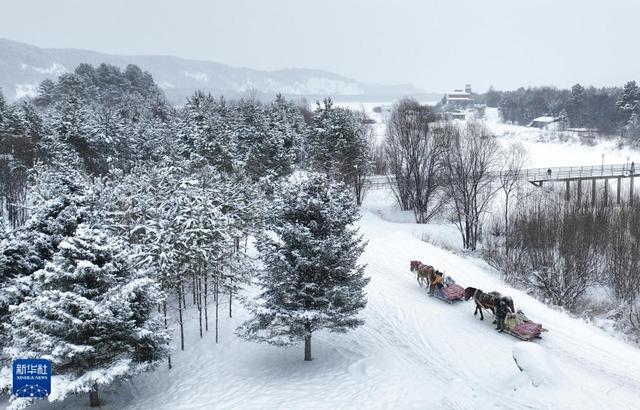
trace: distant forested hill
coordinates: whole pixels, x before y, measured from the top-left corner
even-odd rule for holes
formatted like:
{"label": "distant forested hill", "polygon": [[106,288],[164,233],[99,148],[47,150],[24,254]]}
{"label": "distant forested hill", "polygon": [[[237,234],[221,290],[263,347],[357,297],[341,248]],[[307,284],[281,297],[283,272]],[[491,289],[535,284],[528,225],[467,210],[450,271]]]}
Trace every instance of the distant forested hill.
{"label": "distant forested hill", "polygon": [[168,56],[126,56],[105,54],[93,51],[74,49],[57,49],[41,48],[22,43],[0,39],[0,86],[9,100],[13,100],[26,96],[34,96],[39,82],[47,78],[55,78],[65,72],[71,71],[81,63],[87,63],[96,66],[103,62],[117,65],[124,69],[129,64],[134,64],[153,75],[154,79],[172,102],[181,102],[198,89],[232,97],[245,94],[252,89],[269,97],[279,93],[289,96],[303,96],[307,97],[324,96],[356,96],[366,99],[397,96],[410,94],[416,95],[422,92],[411,85],[389,85],[367,84],[325,71],[305,69],[291,69],[268,71],[234,67],[214,62],[191,60]]}

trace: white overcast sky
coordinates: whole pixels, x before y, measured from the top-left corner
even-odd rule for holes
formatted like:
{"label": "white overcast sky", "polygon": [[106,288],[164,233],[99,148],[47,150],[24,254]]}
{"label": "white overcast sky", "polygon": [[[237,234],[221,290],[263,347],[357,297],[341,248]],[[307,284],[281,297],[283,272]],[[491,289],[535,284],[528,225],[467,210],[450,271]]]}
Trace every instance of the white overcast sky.
{"label": "white overcast sky", "polygon": [[411,83],[426,91],[444,91],[470,82],[476,90],[484,90],[491,85],[501,89],[510,89],[528,85],[554,85],[566,87],[578,82],[587,85],[621,85],[628,80],[637,79],[640,72],[640,0],[385,0],[229,0],[225,1],[167,0],[0,0],[0,37],[44,47],[88,49],[117,54],[158,54],[213,61],[258,69],[309,68],[324,69],[365,82],[389,83]]}

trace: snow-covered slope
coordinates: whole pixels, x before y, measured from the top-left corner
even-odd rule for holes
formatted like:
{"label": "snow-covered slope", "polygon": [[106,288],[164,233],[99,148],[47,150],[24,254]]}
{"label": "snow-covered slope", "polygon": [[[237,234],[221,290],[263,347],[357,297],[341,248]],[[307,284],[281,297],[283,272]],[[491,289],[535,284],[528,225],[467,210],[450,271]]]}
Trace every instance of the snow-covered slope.
{"label": "snow-covered slope", "polygon": [[[438,227],[384,221],[370,209],[381,209],[390,198],[381,193],[369,197],[359,225],[369,244],[363,258],[372,281],[368,287],[369,303],[362,315],[366,321],[365,326],[346,334],[317,333],[314,337],[314,362],[304,362],[302,346],[285,349],[241,341],[233,335],[233,331],[246,315],[238,306],[233,319],[222,318],[220,343],[216,345],[210,331],[201,341],[197,335],[195,322],[190,323],[186,341],[187,351],[174,353],[174,370],[163,368],[112,388],[105,394],[105,409],[313,408],[327,409],[346,408],[512,409],[516,408],[549,409],[632,409],[640,402],[640,351],[579,320],[547,307],[531,297],[507,286],[483,262],[468,256],[461,256],[425,243],[416,238],[426,230],[436,235]],[[408,269],[410,259],[419,259],[445,271],[463,285],[498,291],[513,296],[517,308],[523,309],[531,319],[542,323],[550,330],[535,342],[541,349],[514,348],[518,340],[494,330],[489,313],[483,322],[473,315],[473,302],[461,302],[451,305],[429,297]],[[530,375],[519,371],[513,359],[515,352],[536,380],[545,380],[536,387],[532,384]],[[87,398],[71,399],[58,408],[75,408],[86,403]],[[561,369],[554,377],[548,377],[549,369]],[[442,228],[444,237],[450,235],[449,228]],[[540,356],[545,363],[536,364]]]}
{"label": "snow-covered slope", "polygon": [[365,97],[369,95],[396,95],[421,93],[422,92],[409,84],[387,85],[362,83],[352,79],[322,70],[304,69],[286,69],[269,71],[238,67],[207,61],[190,60],[168,56],[127,56],[107,54],[86,50],[41,48],[0,38],[0,87],[9,100],[31,96],[36,93],[38,84],[46,78],[54,78],[66,72],[72,71],[81,63],[93,64],[108,63],[124,67],[129,64],[136,64],[144,70],[149,71],[170,100],[182,103],[185,97],[190,95],[197,89],[208,91],[214,94],[223,94],[229,97],[236,97],[249,91],[256,90],[269,96],[279,93],[291,96],[329,96],[356,95]]}

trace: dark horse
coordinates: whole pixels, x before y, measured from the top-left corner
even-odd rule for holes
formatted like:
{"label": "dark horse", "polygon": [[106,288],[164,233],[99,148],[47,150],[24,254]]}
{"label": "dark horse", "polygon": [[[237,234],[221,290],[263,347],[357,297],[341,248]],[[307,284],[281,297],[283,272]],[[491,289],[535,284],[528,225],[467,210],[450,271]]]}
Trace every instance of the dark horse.
{"label": "dark horse", "polygon": [[483,314],[482,310],[483,308],[491,311],[495,317],[496,300],[495,296],[487,293],[485,293],[481,290],[473,287],[467,287],[465,290],[465,301],[467,301],[472,297],[476,305],[474,316],[480,311],[480,320],[483,320]]}
{"label": "dark horse", "polygon": [[507,305],[509,308],[511,313],[515,313],[514,303],[512,298],[509,296],[503,295],[498,292],[492,291],[494,292],[489,292],[489,295],[492,295],[495,299],[495,305],[497,306],[500,301],[504,301]]}
{"label": "dark horse", "polygon": [[480,320],[483,320],[483,315],[482,308],[492,311],[491,312],[495,317],[496,311],[496,307],[501,300],[506,302],[512,312],[515,312],[513,301],[511,297],[502,295],[498,292],[493,292],[485,293],[481,290],[473,287],[467,287],[465,290],[465,301],[473,298],[476,305],[474,316],[480,311]]}

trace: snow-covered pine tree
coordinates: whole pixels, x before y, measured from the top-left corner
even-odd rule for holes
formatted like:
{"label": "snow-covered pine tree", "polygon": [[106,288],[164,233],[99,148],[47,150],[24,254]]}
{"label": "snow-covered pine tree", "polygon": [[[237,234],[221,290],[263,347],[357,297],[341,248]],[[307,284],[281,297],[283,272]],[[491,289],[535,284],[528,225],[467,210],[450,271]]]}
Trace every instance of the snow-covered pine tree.
{"label": "snow-covered pine tree", "polygon": [[69,393],[90,392],[90,406],[99,406],[98,385],[108,385],[116,379],[130,377],[153,367],[168,354],[168,337],[156,315],[157,309],[164,296],[153,279],[139,275],[130,268],[127,253],[122,243],[110,239],[102,232],[83,224],[78,227],[74,235],[61,242],[53,259],[32,276],[37,292],[13,310],[10,326],[11,347],[6,349],[13,358],[37,357],[51,360],[53,374],[60,378],[60,399]]}
{"label": "snow-covered pine tree", "polygon": [[55,96],[55,91],[56,83],[51,79],[47,78],[40,83],[38,87],[38,96],[34,100],[35,104],[41,107],[45,107],[49,106],[52,102]]}
{"label": "snow-covered pine tree", "polygon": [[284,136],[284,147],[294,155],[296,163],[300,163],[302,158],[302,145],[308,134],[309,130],[302,113],[300,106],[278,94],[273,102],[268,106],[269,114],[272,118],[273,128],[279,128]]}
{"label": "snow-covered pine tree", "polygon": [[[156,279],[167,296],[177,295],[177,320],[180,326],[180,347],[184,351],[184,328],[183,313],[184,307],[185,263],[180,245],[184,229],[177,224],[179,206],[181,169],[165,164],[158,166],[149,164],[135,168],[131,174],[123,176],[103,192],[101,198],[107,219],[107,223],[116,234],[135,244],[136,252],[132,257],[134,264],[141,270],[146,271],[148,275]],[[165,329],[169,329],[170,312],[171,306],[167,298],[162,303],[161,307]],[[167,356],[168,364],[172,368],[171,357]]]}
{"label": "snow-covered pine tree", "polygon": [[630,136],[636,139],[640,134],[640,112],[633,112],[631,115],[624,128],[625,128]]}
{"label": "snow-covered pine tree", "polygon": [[[97,90],[87,81],[85,76],[82,76],[75,73],[64,73],[57,79],[53,93],[56,102],[71,98],[86,102],[92,99],[95,99]],[[89,64],[82,64],[76,68],[76,72],[83,67],[90,66],[92,71],[93,69]]]}
{"label": "snow-covered pine tree", "polygon": [[24,101],[10,106],[5,109],[0,122],[0,191],[4,197],[0,199],[0,216],[6,210],[8,218],[14,228],[24,223],[26,216],[25,198],[27,190],[27,183],[28,169],[32,167],[38,156],[38,146],[44,132],[42,121],[38,113],[30,102]]}
{"label": "snow-covered pine tree", "polygon": [[232,241],[230,237],[228,224],[222,210],[224,204],[220,203],[215,187],[223,183],[213,168],[207,166],[195,171],[194,177],[182,180],[180,192],[176,193],[177,201],[175,227],[178,232],[177,246],[181,259],[185,261],[182,265],[187,277],[186,281],[191,281],[193,296],[193,301],[199,312],[199,325],[200,337],[203,337],[203,312],[204,314],[204,329],[208,331],[208,301],[207,297],[212,283],[216,302],[215,319],[216,343],[218,339],[218,311],[219,303],[218,292],[221,278],[220,267],[225,254],[231,252]]}
{"label": "snow-covered pine tree", "polygon": [[6,109],[6,99],[3,92],[2,88],[0,88],[0,124],[3,120],[3,114]]}
{"label": "snow-covered pine tree", "polygon": [[128,132],[126,121],[114,109],[107,107],[95,107],[85,126],[88,136],[88,143],[93,149],[93,157],[91,160],[91,173],[106,174],[110,168],[115,167],[128,171],[132,162],[132,150],[135,145],[134,137],[133,133]]}
{"label": "snow-covered pine tree", "polygon": [[626,83],[620,96],[616,104],[617,109],[627,115],[627,121],[624,127],[630,137],[634,138],[640,135],[640,90],[635,81],[631,81]]}
{"label": "snow-covered pine tree", "polygon": [[325,99],[322,106],[319,102],[313,116],[313,126],[308,136],[307,147],[311,167],[316,171],[325,173],[337,180],[346,184],[352,188],[358,205],[360,205],[364,194],[363,188],[365,180],[371,169],[371,159],[366,127],[351,110],[341,107],[335,107],[330,99]]}
{"label": "snow-covered pine tree", "polygon": [[177,133],[183,156],[189,158],[195,154],[203,158],[221,172],[232,172],[234,167],[233,152],[235,145],[232,140],[230,110],[224,99],[217,101],[209,94],[198,91],[188,99],[177,124]]}
{"label": "snow-covered pine tree", "polygon": [[640,107],[640,89],[635,81],[630,81],[625,84],[621,94],[617,102],[616,101],[616,106],[619,110],[628,113],[630,116],[633,112],[637,112]]}
{"label": "snow-covered pine tree", "polygon": [[265,196],[263,192],[264,184],[255,184],[248,177],[239,175],[231,175],[223,178],[216,186],[212,193],[217,205],[221,208],[226,226],[227,237],[231,242],[219,244],[228,248],[219,250],[219,260],[224,262],[217,271],[218,281],[216,290],[222,290],[227,292],[229,297],[229,317],[232,317],[232,305],[233,297],[245,283],[249,282],[254,272],[252,260],[247,258],[245,254],[248,237],[259,232],[263,223],[265,202]]}
{"label": "snow-covered pine tree", "polygon": [[307,179],[298,182],[284,183],[270,207],[266,231],[257,237],[256,245],[264,266],[257,279],[263,291],[247,305],[253,317],[238,328],[238,334],[245,339],[279,345],[289,345],[305,341],[305,360],[311,360],[311,338],[314,331],[324,328],[336,332],[345,332],[364,323],[356,314],[366,305],[365,287],[370,279],[364,277],[364,266],[357,262],[365,246],[362,238],[352,225],[358,218],[358,212],[352,197],[345,185],[334,182],[322,174],[310,174]]}
{"label": "snow-covered pine tree", "polygon": [[51,117],[51,125],[55,133],[57,140],[69,146],[66,150],[75,151],[84,163],[86,171],[90,174],[104,172],[104,169],[101,152],[103,151],[101,144],[96,144],[92,137],[91,129],[96,128],[96,124],[95,113],[81,100],[74,97],[70,97],[57,103]]}
{"label": "snow-covered pine tree", "polygon": [[177,157],[177,152],[179,147],[175,140],[175,134],[177,134],[175,127],[178,122],[174,116],[175,114],[173,108],[161,98],[147,103],[147,109],[143,111],[138,121],[128,124],[126,134],[131,136],[130,140],[125,139],[124,142],[132,145],[130,149],[138,163],[160,162],[163,157],[168,156]]}
{"label": "snow-covered pine tree", "polygon": [[285,176],[291,173],[296,157],[296,149],[289,134],[285,129],[284,119],[272,116],[260,102],[253,100],[242,100],[234,107],[236,115],[233,127],[235,146],[235,159],[237,168],[256,181],[265,177],[269,178]]}

